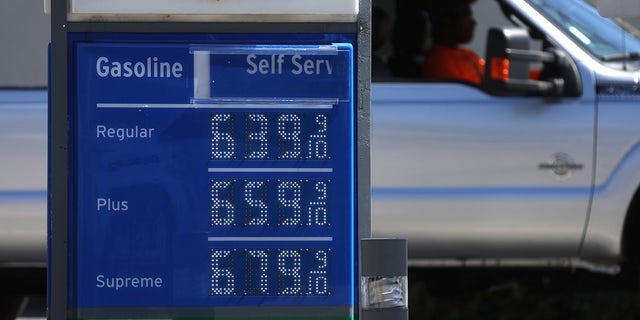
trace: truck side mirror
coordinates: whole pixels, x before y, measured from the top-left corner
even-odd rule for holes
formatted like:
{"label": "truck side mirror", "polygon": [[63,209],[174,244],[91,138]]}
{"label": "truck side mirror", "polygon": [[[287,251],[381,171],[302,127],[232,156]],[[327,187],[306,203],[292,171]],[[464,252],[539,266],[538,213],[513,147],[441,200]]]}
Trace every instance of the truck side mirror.
{"label": "truck side mirror", "polygon": [[530,50],[529,45],[530,40],[528,32],[524,29],[512,27],[494,27],[489,30],[487,44],[485,76],[482,86],[485,90],[491,94],[503,96],[529,95],[561,96],[567,94],[565,87],[565,79],[561,77],[554,78],[550,77],[540,80],[529,79],[529,66],[531,62],[539,62],[568,67],[574,73],[569,82],[573,84],[579,82],[577,71],[568,57],[558,50],[552,51],[542,51]]}

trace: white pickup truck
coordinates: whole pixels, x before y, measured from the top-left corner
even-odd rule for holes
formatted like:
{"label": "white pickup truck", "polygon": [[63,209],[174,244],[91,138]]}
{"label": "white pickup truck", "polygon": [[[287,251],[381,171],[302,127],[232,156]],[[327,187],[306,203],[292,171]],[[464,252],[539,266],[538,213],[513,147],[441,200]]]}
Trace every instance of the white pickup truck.
{"label": "white pickup truck", "polygon": [[11,319],[23,302],[22,295],[43,294],[46,287],[45,283],[47,222],[47,92],[42,90],[0,90],[0,309],[0,319]]}
{"label": "white pickup truck", "polygon": [[[372,88],[372,223],[374,236],[408,237],[411,264],[420,265],[483,262],[602,267],[609,272],[627,262],[640,262],[640,147],[640,32],[624,22],[601,17],[592,6],[580,0],[479,0],[475,5],[498,5],[512,26],[493,28],[487,40],[487,66],[494,58],[511,60],[510,79],[489,78],[480,86],[456,82],[441,82],[403,77],[374,77]],[[44,90],[0,90],[0,273],[8,280],[18,269],[42,272],[46,266],[47,94]],[[393,9],[395,21],[408,21],[422,10],[410,1],[374,0],[374,6],[383,4]],[[541,69],[540,79],[529,80],[530,69]],[[476,37],[486,37],[487,31],[477,30]]]}
{"label": "white pickup truck", "polygon": [[[500,259],[500,263],[551,264],[589,266],[621,265],[624,261],[637,261],[640,255],[640,195],[637,191],[640,184],[640,49],[639,32],[628,24],[601,17],[592,6],[580,0],[497,0],[504,14],[516,27],[494,28],[487,39],[487,77],[481,86],[414,79],[385,79],[372,85],[372,142],[373,228],[375,236],[400,236],[409,238],[410,257],[426,264],[451,261],[484,262]],[[511,77],[505,81],[491,79],[492,59],[511,60]],[[397,15],[407,14],[400,22],[415,17],[419,8],[396,6]],[[538,81],[529,80],[530,70],[540,67],[542,72]],[[476,29],[476,37],[486,37],[487,33]],[[497,2],[479,0],[476,6]]]}

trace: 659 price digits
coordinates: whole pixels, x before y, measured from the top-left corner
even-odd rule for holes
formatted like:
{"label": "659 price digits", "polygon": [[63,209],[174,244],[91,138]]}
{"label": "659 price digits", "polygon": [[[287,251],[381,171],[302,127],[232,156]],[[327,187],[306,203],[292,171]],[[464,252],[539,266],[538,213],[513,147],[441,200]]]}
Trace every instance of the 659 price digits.
{"label": "659 price digits", "polygon": [[231,227],[239,225],[261,227],[269,226],[298,227],[304,226],[313,227],[330,227],[330,219],[327,205],[328,203],[330,180],[300,179],[249,179],[243,180],[227,179],[211,180],[211,227]]}

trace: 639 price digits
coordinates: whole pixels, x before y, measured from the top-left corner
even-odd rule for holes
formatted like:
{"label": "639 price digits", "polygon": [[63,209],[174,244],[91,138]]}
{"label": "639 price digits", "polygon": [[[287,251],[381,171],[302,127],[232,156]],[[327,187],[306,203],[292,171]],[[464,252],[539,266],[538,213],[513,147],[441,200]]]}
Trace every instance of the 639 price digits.
{"label": "639 price digits", "polygon": [[249,160],[300,160],[304,159],[317,160],[327,160],[331,158],[328,139],[329,123],[329,113],[308,112],[286,113],[261,113],[230,112],[211,114],[211,160],[232,160],[236,159]]}

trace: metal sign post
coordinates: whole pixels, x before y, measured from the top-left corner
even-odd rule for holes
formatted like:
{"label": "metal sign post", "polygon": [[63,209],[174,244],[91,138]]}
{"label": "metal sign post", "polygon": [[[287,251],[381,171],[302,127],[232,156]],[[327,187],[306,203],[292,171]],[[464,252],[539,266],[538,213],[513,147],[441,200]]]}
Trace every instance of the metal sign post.
{"label": "metal sign post", "polygon": [[106,1],[69,0],[51,2],[52,24],[50,107],[49,319],[357,319],[359,312],[359,239],[370,237],[369,124],[369,59],[370,1],[299,1],[294,5],[277,0],[204,2],[200,1],[161,2],[149,0]]}

